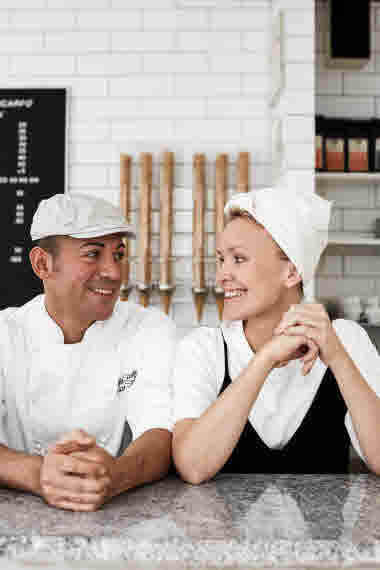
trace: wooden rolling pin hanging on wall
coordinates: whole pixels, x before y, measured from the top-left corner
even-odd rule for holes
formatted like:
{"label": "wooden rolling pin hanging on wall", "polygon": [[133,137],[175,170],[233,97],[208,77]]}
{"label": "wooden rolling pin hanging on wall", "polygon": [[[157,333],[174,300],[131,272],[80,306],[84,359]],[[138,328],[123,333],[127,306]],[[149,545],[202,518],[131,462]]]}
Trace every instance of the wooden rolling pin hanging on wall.
{"label": "wooden rolling pin hanging on wall", "polygon": [[172,152],[164,151],[160,180],[160,275],[159,290],[162,304],[165,314],[169,313],[171,297],[175,288],[172,281],[172,236],[173,214],[173,181],[174,155]]}
{"label": "wooden rolling pin hanging on wall", "polygon": [[[124,154],[120,154],[120,206],[123,213],[128,224],[131,223],[130,215],[131,209],[131,180],[132,158],[131,156]],[[122,267],[121,271],[122,275],[122,280],[120,296],[121,301],[128,300],[129,295],[132,288],[130,277],[130,243],[129,238],[122,238],[125,246],[125,255],[122,263]]]}
{"label": "wooden rolling pin hanging on wall", "polygon": [[137,287],[139,291],[139,303],[145,307],[149,305],[149,299],[152,287],[152,262],[151,239],[152,186],[152,155],[148,153],[141,153],[139,163],[140,171],[139,194],[139,253],[137,283]]}
{"label": "wooden rolling pin hanging on wall", "polygon": [[240,193],[249,191],[250,182],[249,177],[249,170],[250,152],[239,152],[238,156],[236,172],[236,192]]}
{"label": "wooden rolling pin hanging on wall", "polygon": [[205,156],[202,154],[197,154],[193,156],[193,217],[192,260],[193,287],[192,288],[197,318],[198,322],[201,321],[205,299],[208,291],[205,282],[205,254],[204,250],[205,240],[205,193],[206,189],[205,180]]}
{"label": "wooden rolling pin hanging on wall", "polygon": [[[215,189],[214,212],[214,231],[217,245],[217,238],[224,228],[224,208],[227,197],[228,173],[228,154],[221,154],[216,157],[215,172]],[[215,283],[213,290],[214,295],[217,303],[219,319],[222,320],[223,309],[224,305],[224,289],[216,284]]]}

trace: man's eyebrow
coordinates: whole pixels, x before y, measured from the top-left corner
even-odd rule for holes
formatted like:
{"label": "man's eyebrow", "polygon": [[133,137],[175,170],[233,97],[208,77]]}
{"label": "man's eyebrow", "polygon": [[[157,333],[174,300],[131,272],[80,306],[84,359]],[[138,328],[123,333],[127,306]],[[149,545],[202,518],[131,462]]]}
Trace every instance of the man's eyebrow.
{"label": "man's eyebrow", "polygon": [[95,246],[104,247],[104,243],[98,242],[86,242],[79,247],[81,248],[91,246]]}
{"label": "man's eyebrow", "polygon": [[[87,242],[81,245],[80,248],[82,248],[92,246],[105,247],[105,244],[101,242],[96,242],[90,241],[92,242]],[[125,246],[123,242],[121,241],[117,247],[116,249],[123,248],[125,249]]]}

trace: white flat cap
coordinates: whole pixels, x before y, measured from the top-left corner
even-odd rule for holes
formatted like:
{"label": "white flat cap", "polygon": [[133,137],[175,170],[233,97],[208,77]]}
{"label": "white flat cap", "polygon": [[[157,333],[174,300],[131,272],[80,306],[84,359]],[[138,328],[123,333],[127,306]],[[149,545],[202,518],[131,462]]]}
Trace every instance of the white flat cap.
{"label": "white flat cap", "polygon": [[45,200],[41,201],[34,215],[31,227],[31,237],[33,241],[46,237],[58,235],[63,236],[70,236],[76,238],[89,238],[117,233],[123,234],[129,237],[135,237],[133,230],[127,223],[120,208],[116,207],[109,202],[100,198],[78,193],[72,194],[67,193],[63,194],[57,194]]}
{"label": "white flat cap", "polygon": [[227,202],[224,210],[228,220],[234,210],[247,212],[265,228],[280,247],[294,264],[302,277],[304,286],[312,279],[322,253],[328,242],[328,228],[332,203],[312,193],[297,191],[286,188],[277,187],[236,194]]}

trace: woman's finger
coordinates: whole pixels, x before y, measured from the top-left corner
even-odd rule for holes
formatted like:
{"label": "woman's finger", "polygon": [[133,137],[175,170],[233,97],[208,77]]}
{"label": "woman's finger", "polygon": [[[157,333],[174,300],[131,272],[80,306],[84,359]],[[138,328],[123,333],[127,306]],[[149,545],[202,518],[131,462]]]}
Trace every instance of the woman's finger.
{"label": "woman's finger", "polygon": [[303,304],[301,305],[292,305],[290,309],[284,314],[281,320],[276,327],[275,332],[283,331],[288,326],[299,324],[304,324],[313,327],[321,327],[331,322],[327,313],[323,305],[309,304]]}
{"label": "woman's finger", "polygon": [[302,369],[302,373],[304,376],[308,374],[310,372],[314,365],[316,360],[316,358],[315,358],[310,361],[306,363],[304,363]]}
{"label": "woman's finger", "polygon": [[312,339],[308,338],[307,341],[307,345],[308,349],[306,353],[301,360],[303,364],[302,369],[302,374],[304,375],[308,374],[314,365],[319,355],[319,347]]}
{"label": "woman's finger", "polygon": [[317,328],[321,325],[320,319],[316,319],[313,315],[305,315],[296,313],[292,313],[292,314],[285,316],[277,326],[274,330],[275,334],[280,334],[286,330],[290,327],[295,326],[307,326]]}
{"label": "woman's finger", "polygon": [[312,341],[318,346],[318,333],[317,329],[304,325],[296,325],[294,326],[290,326],[285,329],[282,334],[289,336],[302,336]]}

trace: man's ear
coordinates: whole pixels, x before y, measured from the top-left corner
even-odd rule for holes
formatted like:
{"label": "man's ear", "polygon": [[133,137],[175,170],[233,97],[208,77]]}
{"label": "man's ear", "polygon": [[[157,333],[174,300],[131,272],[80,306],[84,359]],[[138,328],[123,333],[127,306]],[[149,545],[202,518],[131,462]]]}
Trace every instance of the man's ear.
{"label": "man's ear", "polygon": [[47,252],[43,249],[35,245],[31,250],[29,254],[29,258],[34,272],[41,280],[45,280],[49,278],[53,270],[53,260],[52,255]]}
{"label": "man's ear", "polygon": [[288,266],[288,270],[287,277],[285,282],[285,286],[289,288],[290,288],[296,285],[302,281],[302,277],[293,263],[289,261]]}

